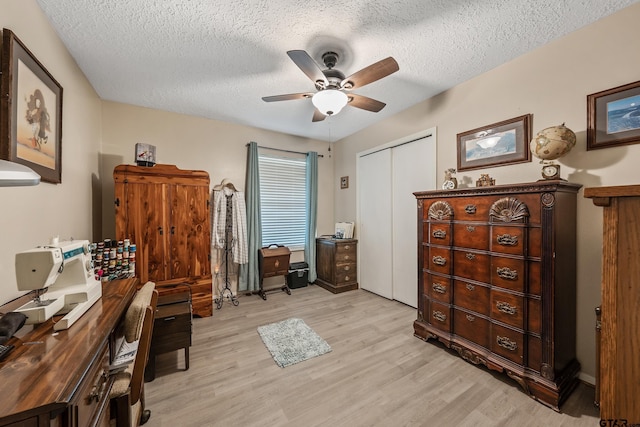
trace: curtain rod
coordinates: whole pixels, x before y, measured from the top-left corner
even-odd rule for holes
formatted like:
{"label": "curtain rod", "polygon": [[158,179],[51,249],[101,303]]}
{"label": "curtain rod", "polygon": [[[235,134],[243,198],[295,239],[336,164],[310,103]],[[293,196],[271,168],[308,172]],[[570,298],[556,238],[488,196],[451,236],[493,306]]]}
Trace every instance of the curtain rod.
{"label": "curtain rod", "polygon": [[[277,151],[290,153],[299,154],[303,154],[305,155],[309,153],[296,151],[276,148],[267,147],[258,145],[258,148],[260,148]],[[319,157],[323,158],[324,156],[322,154],[318,154],[318,158]],[[246,146],[249,146],[249,144],[246,144]]]}

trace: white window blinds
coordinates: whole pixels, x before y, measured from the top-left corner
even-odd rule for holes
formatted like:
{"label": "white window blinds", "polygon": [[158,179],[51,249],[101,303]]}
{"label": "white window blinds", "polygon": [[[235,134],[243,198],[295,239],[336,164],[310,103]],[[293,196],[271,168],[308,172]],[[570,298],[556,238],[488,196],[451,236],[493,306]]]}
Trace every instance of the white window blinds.
{"label": "white window blinds", "polygon": [[274,244],[284,245],[292,249],[303,249],[304,245],[306,221],[305,208],[305,179],[306,163],[305,159],[288,158],[259,155],[260,194],[262,229],[262,246]]}

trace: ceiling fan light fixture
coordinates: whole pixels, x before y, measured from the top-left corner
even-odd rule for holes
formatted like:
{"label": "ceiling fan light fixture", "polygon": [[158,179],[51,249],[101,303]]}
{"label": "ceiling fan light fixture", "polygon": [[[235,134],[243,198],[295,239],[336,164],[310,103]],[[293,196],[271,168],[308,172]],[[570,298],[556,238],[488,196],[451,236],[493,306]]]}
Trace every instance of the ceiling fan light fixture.
{"label": "ceiling fan light fixture", "polygon": [[313,94],[312,101],[313,105],[324,115],[333,115],[338,114],[341,110],[348,102],[348,97],[344,92],[334,89],[326,89]]}

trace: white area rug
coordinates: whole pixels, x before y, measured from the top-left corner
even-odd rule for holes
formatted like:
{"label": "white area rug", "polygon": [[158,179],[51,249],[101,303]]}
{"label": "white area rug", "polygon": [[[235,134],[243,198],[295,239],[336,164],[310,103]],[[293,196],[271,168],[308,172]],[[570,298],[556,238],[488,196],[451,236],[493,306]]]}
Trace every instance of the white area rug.
{"label": "white area rug", "polygon": [[277,365],[281,367],[289,366],[297,363],[326,353],[331,351],[329,344],[307,325],[302,319],[296,318],[292,318],[279,322],[261,326],[257,328],[258,332],[267,348],[272,355]]}

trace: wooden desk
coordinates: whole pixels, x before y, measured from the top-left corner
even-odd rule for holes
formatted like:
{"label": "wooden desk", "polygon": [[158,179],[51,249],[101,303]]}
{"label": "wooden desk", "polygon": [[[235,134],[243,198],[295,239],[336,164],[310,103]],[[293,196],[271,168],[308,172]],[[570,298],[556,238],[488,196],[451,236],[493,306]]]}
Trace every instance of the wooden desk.
{"label": "wooden desk", "polygon": [[[77,321],[69,329],[54,333],[52,320],[47,321],[20,338],[13,337],[7,343],[16,347],[0,364],[0,383],[2,387],[2,397],[0,401],[0,426],[72,426],[109,425],[109,393],[111,382],[108,373],[111,346],[110,341],[114,339],[115,331],[136,290],[137,279],[126,279],[103,284],[103,296]],[[12,303],[0,307],[3,312],[13,310],[19,305]]]}
{"label": "wooden desk", "polygon": [[603,214],[602,273],[601,338],[599,380],[600,415],[602,420],[612,420],[608,425],[631,425],[640,424],[640,406],[638,402],[638,392],[640,388],[640,365],[637,358],[640,353],[640,335],[637,328],[640,323],[640,265],[638,257],[640,253],[640,185],[585,188],[584,197],[592,199],[594,204],[604,208]]}

